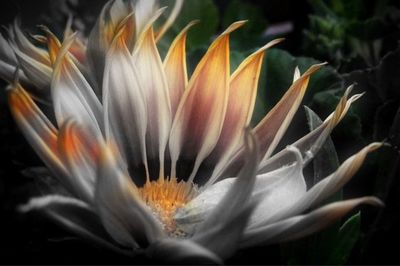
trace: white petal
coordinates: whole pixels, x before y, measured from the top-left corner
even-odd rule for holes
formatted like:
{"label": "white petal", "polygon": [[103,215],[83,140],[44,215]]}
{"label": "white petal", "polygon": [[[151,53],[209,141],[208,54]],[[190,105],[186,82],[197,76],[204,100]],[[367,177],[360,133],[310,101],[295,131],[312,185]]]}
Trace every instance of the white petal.
{"label": "white petal", "polygon": [[[349,99],[347,99],[351,91],[352,87],[351,85],[347,90],[337,106],[335,111],[324,121],[324,123],[303,137],[294,143],[290,145],[299,149],[301,152],[304,159],[304,165],[306,165],[317,153],[322,146],[332,130],[341,120],[345,115],[353,102],[360,98],[361,94],[354,95]],[[296,161],[296,157],[288,150],[284,149],[273,156],[269,159],[260,163],[259,173],[263,173],[272,171],[284,165],[290,164]]]}
{"label": "white petal", "polygon": [[322,207],[308,214],[292,217],[278,222],[254,229],[246,231],[241,247],[243,248],[258,245],[263,245],[297,239],[298,238],[303,237],[318,231],[335,222],[341,218],[358,205],[363,204],[369,204],[377,206],[382,206],[382,202],[378,199],[374,197],[362,197],[364,198],[359,198],[332,203]]}
{"label": "white petal", "polygon": [[55,113],[58,125],[63,124],[66,120],[71,118],[77,121],[81,124],[91,129],[96,134],[101,134],[101,130],[103,127],[103,112],[102,107],[97,97],[89,84],[71,59],[67,51],[74,40],[74,36],[70,36],[64,43],[57,57],[51,84],[51,90]]}
{"label": "white petal", "polygon": [[133,55],[133,62],[136,67],[139,86],[143,94],[147,109],[146,149],[149,160],[159,160],[159,172],[151,174],[157,176],[157,175],[164,176],[164,161],[165,151],[169,136],[172,120],[171,108],[167,83],[162,62],[155,43],[152,27],[149,27],[142,35],[138,41],[137,48]]}
{"label": "white petal", "polygon": [[107,230],[115,240],[124,245],[136,246],[136,241],[140,245],[146,245],[164,236],[161,225],[153,216],[138,196],[138,192],[136,187],[127,175],[122,172],[116,159],[109,147],[102,147],[101,154],[98,163],[99,167],[98,172],[99,174],[95,194],[95,203],[101,218]]}
{"label": "white petal", "polygon": [[116,41],[112,46],[107,56],[103,84],[103,98],[105,122],[105,132],[107,140],[116,143],[122,155],[129,167],[135,168],[144,164],[147,172],[147,168],[145,138],[147,125],[146,106],[143,94],[139,86],[137,78],[137,73],[131,59],[131,55],[126,46],[123,42]]}
{"label": "white petal", "polygon": [[26,204],[19,207],[20,211],[25,212],[37,210],[42,211],[69,230],[100,245],[118,252],[126,253],[127,252],[118,248],[115,243],[104,229],[100,222],[99,218],[87,204],[76,199],[57,195],[49,195],[43,197],[33,198]]}
{"label": "white petal", "polygon": [[219,202],[217,206],[212,211],[204,221],[200,223],[196,229],[193,240],[202,245],[207,247],[219,256],[223,258],[227,258],[235,251],[238,246],[238,241],[241,237],[248,220],[253,209],[254,202],[249,202],[256,178],[256,174],[259,157],[255,136],[247,130],[245,135],[246,159],[246,163],[231,188]]}
{"label": "white petal", "polygon": [[185,264],[189,265],[194,264],[222,264],[222,260],[215,254],[209,250],[202,246],[197,244],[194,241],[169,238],[165,238],[151,244],[146,251],[146,255],[154,259],[163,263],[174,264]]}
{"label": "white petal", "polygon": [[290,216],[297,215],[306,210],[320,203],[325,199],[332,195],[346,184],[353,176],[361,166],[368,152],[372,151],[378,148],[383,144],[380,143],[373,143],[349,158],[333,173],[319,182],[299,198],[291,205],[281,209],[268,219],[252,225],[252,227],[257,227],[286,218]]}

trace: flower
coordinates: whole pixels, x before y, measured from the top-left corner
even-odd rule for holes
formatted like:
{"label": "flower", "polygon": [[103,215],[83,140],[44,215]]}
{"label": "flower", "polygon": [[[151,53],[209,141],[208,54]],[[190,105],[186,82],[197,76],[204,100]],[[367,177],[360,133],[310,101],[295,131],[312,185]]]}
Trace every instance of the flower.
{"label": "flower", "polygon": [[[45,27],[45,36],[35,36],[38,41],[47,43],[48,47],[46,51],[36,47],[24,36],[17,23],[10,30],[10,42],[2,38],[2,54],[7,54],[0,72],[9,81],[13,66],[18,65],[9,92],[10,107],[15,118],[29,142],[54,175],[68,191],[67,196],[59,192],[32,199],[19,209],[23,211],[40,210],[71,230],[104,246],[125,254],[144,253],[173,262],[191,260],[220,263],[240,248],[292,240],[311,234],[338,220],[355,207],[363,203],[382,205],[376,197],[364,197],[341,201],[318,207],[324,200],[346,184],[361,166],[368,152],[377,148],[382,144],[372,143],[345,161],[338,169],[311,188],[307,188],[302,170],[313,157],[359,95],[349,96],[351,88],[347,90],[333,113],[316,129],[278,153],[273,153],[299,106],[311,77],[324,64],[314,65],[301,75],[299,69],[295,71],[293,83],[283,97],[255,128],[251,129],[249,123],[253,112],[262,61],[267,49],[281,41],[274,40],[250,55],[230,75],[229,52],[229,34],[246,23],[242,21],[234,23],[215,39],[189,79],[186,68],[185,42],[187,31],[196,23],[191,23],[176,37],[162,62],[155,43],[176,17],[183,2],[178,1],[166,23],[155,33],[152,26],[163,10],[154,9],[155,1],[136,1],[135,5],[118,0],[107,3],[85,46],[67,27],[63,43]],[[55,124],[44,114],[34,101],[34,96],[51,102],[55,116]],[[5,53],[12,48],[13,54]]]}

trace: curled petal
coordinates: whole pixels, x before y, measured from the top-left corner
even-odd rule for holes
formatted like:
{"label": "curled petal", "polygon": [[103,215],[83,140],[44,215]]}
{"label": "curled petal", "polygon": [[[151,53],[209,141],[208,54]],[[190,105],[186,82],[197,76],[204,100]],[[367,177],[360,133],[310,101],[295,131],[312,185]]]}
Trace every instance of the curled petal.
{"label": "curled petal", "polygon": [[332,203],[315,210],[308,214],[293,217],[257,228],[246,231],[243,242],[241,243],[241,247],[249,247],[255,245],[263,245],[292,240],[306,236],[316,232],[326,227],[342,218],[345,215],[354,208],[361,204],[368,204],[376,206],[382,206],[383,204],[380,200],[374,197],[363,197],[354,199]]}
{"label": "curled petal", "polygon": [[233,24],[213,42],[205,55],[197,66],[188,84],[188,88],[183,94],[182,99],[178,107],[171,130],[169,146],[171,155],[171,176],[176,176],[176,163],[180,155],[187,160],[195,160],[195,165],[189,180],[192,181],[202,161],[212,150],[216,144],[221,131],[225,115],[228,97],[230,68],[229,65],[229,34],[233,31],[245,23],[241,21]]}
{"label": "curled petal", "polygon": [[165,22],[157,32],[155,39],[156,39],[156,42],[162,38],[162,37],[169,28],[174,22],[182,8],[184,1],[182,0],[176,0],[175,3],[175,4],[170,14]]}

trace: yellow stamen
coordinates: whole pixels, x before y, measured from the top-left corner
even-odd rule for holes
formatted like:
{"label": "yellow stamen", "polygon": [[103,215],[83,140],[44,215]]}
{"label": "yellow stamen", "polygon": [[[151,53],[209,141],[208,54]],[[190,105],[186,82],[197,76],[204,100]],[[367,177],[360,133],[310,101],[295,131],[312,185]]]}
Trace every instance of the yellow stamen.
{"label": "yellow stamen", "polygon": [[164,226],[164,228],[171,236],[181,236],[185,234],[177,226],[174,219],[174,216],[177,210],[182,207],[197,195],[197,187],[192,183],[186,182],[182,180],[178,182],[176,178],[165,179],[161,177],[156,181],[147,181],[143,187],[139,188],[139,194],[143,200],[154,212]]}

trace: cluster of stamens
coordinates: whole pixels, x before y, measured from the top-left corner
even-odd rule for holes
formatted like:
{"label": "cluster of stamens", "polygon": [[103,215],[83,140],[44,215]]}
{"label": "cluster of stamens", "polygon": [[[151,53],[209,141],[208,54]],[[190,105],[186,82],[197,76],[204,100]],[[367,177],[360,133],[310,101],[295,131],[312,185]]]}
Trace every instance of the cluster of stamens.
{"label": "cluster of stamens", "polygon": [[139,194],[144,202],[150,207],[163,225],[165,231],[172,236],[179,237],[184,237],[186,233],[177,227],[174,217],[177,210],[182,207],[192,199],[194,198],[197,193],[197,187],[192,183],[186,182],[182,180],[180,182],[175,178],[163,179],[165,178],[160,178],[156,181],[147,181],[143,187],[139,188]]}

